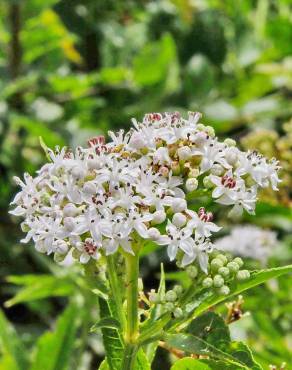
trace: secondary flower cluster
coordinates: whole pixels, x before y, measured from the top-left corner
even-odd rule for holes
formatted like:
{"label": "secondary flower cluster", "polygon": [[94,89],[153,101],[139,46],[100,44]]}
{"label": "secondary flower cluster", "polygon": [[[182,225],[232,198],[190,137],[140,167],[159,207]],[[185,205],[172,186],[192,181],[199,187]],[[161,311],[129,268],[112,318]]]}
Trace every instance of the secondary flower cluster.
{"label": "secondary flower cluster", "polygon": [[272,254],[273,250],[278,244],[277,237],[276,233],[272,231],[263,229],[259,227],[252,225],[239,225],[234,227],[233,227],[230,234],[215,241],[215,245],[216,249],[232,253],[232,254],[244,257],[248,257],[259,261],[265,263],[270,255]]}
{"label": "secondary flower cluster", "polygon": [[85,264],[91,259],[98,259],[102,254],[107,255],[114,253],[121,247],[126,253],[133,253],[133,245],[149,239],[160,245],[167,245],[168,255],[172,261],[176,258],[178,251],[183,254],[182,265],[187,265],[197,260],[202,270],[207,273],[208,263],[208,254],[212,252],[214,246],[210,240],[213,232],[217,232],[220,228],[212,222],[213,215],[202,207],[197,212],[188,208],[186,193],[198,191],[208,194],[218,203],[233,206],[232,212],[240,213],[244,209],[250,213],[254,213],[257,189],[271,185],[275,191],[279,181],[277,173],[279,166],[275,160],[269,161],[256,152],[243,152],[236,148],[233,140],[227,139],[222,143],[216,138],[212,127],[198,123],[201,114],[190,112],[187,119],[182,118],[178,112],[161,114],[157,113],[146,114],[141,124],[133,119],[133,127],[126,133],[122,130],[116,134],[108,132],[112,140],[107,144],[103,135],[89,140],[87,148],[78,147],[74,152],[67,148],[52,150],[48,149],[50,161],[39,170],[35,179],[26,173],[23,180],[15,179],[22,189],[11,203],[17,207],[10,213],[25,218],[21,228],[28,233],[22,242],[27,243],[32,239],[38,251],[49,254],[54,253],[58,260],[64,258],[68,252]]}

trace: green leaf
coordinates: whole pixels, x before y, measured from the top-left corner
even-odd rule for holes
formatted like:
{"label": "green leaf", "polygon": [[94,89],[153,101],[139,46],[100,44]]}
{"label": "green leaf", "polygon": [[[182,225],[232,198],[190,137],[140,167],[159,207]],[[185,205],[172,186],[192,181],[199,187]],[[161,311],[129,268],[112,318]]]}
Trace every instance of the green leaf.
{"label": "green leaf", "polygon": [[78,313],[80,308],[73,303],[71,303],[62,314],[60,318],[58,319],[55,330],[47,332],[40,337],[37,343],[37,349],[32,366],[30,370],[62,370],[69,369],[70,359],[74,349],[74,342],[78,326]]}
{"label": "green leaf", "polygon": [[2,358],[2,365],[5,369],[3,363],[12,363],[11,369],[23,370],[27,370],[28,366],[28,361],[26,356],[27,352],[23,346],[13,326],[9,323],[4,314],[0,309],[0,348],[4,355],[4,358]]}
{"label": "green leaf", "polygon": [[99,370],[109,370],[109,366],[108,365],[107,360],[103,360],[98,369]]}
{"label": "green leaf", "polygon": [[171,370],[211,370],[212,368],[207,365],[199,360],[186,357],[176,362],[175,363],[171,368]]}
{"label": "green leaf", "polygon": [[52,275],[25,275],[23,276],[9,276],[7,279],[8,282],[19,285],[23,285],[24,287],[18,291],[16,295],[11,299],[5,302],[5,307],[10,307],[16,304],[21,303],[27,302],[54,296],[69,296],[74,291],[75,287],[74,283],[71,279],[67,278],[56,277]]}
{"label": "green leaf", "polygon": [[175,43],[171,35],[167,34],[162,37],[160,41],[147,44],[136,57],[134,60],[134,79],[139,85],[146,86],[150,86],[158,83],[164,81],[169,91],[173,91],[177,88],[178,82],[178,67]]}
{"label": "green leaf", "polygon": [[[121,366],[121,361],[123,353],[123,345],[121,336],[119,332],[116,328],[106,327],[101,328],[103,340],[103,344],[105,348],[106,356],[108,364],[110,370],[119,370]],[[101,320],[106,319],[113,317],[112,312],[113,308],[110,310],[109,300],[105,301],[104,299],[99,299],[100,313]],[[114,304],[111,302],[111,306]]]}
{"label": "green leaf", "polygon": [[101,328],[108,328],[115,329],[119,329],[121,328],[120,324],[118,320],[112,317],[105,317],[100,320],[95,324],[91,327],[90,332],[94,332]]}
{"label": "green leaf", "polygon": [[209,311],[199,316],[190,323],[186,330],[186,332],[196,336],[221,349],[224,346],[231,341],[229,329],[222,317],[214,312]]}
{"label": "green leaf", "polygon": [[168,346],[176,348],[190,354],[191,353],[198,355],[206,355],[212,358],[222,360],[228,363],[238,367],[238,369],[248,369],[244,362],[242,362],[234,356],[224,351],[220,350],[215,346],[210,344],[204,340],[196,336],[189,334],[168,334],[164,338]]}

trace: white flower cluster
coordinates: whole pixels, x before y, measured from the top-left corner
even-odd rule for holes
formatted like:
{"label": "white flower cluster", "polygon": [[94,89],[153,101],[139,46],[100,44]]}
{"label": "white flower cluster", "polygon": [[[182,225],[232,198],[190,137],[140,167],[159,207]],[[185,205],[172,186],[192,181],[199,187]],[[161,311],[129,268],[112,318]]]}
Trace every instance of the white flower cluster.
{"label": "white flower cluster", "polygon": [[240,225],[233,227],[230,234],[224,237],[217,240],[214,244],[216,249],[229,252],[235,255],[252,258],[253,259],[258,260],[263,263],[265,263],[267,259],[272,253],[274,248],[276,248],[278,243],[276,233],[272,231],[263,229],[259,227],[252,225]]}
{"label": "white flower cluster", "polygon": [[188,209],[185,193],[197,190],[209,193],[218,204],[233,205],[233,211],[240,212],[244,209],[250,213],[254,212],[257,188],[271,185],[276,190],[279,179],[277,175],[278,165],[274,160],[270,162],[255,152],[243,152],[236,148],[233,140],[229,139],[219,143],[211,127],[198,123],[201,114],[190,112],[187,120],[183,119],[178,112],[162,114],[156,113],[147,114],[141,124],[133,119],[133,128],[125,134],[122,130],[116,134],[109,132],[112,141],[107,144],[102,136],[90,139],[88,148],[78,147],[74,153],[66,148],[48,151],[51,161],[42,167],[35,178],[25,174],[23,183],[19,178],[15,179],[22,189],[16,196],[12,203],[15,207],[11,214],[25,217],[22,227],[28,234],[21,242],[28,243],[32,238],[38,251],[64,257],[69,252],[82,263],[87,263],[91,258],[98,259],[102,254],[109,255],[121,248],[128,253],[133,253],[132,245],[144,239],[153,241],[160,245],[167,245],[170,259],[174,260],[178,253],[182,258],[182,265],[186,265],[197,259],[203,271],[207,272],[208,254],[214,249],[210,239],[212,232],[217,232],[220,228],[212,222],[212,214],[201,207],[198,212]]}

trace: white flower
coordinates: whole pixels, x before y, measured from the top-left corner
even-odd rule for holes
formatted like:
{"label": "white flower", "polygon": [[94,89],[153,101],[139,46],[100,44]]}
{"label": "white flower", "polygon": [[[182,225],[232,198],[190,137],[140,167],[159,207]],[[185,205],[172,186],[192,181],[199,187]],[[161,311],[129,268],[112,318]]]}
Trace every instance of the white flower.
{"label": "white flower", "polygon": [[191,254],[192,252],[192,246],[193,240],[191,237],[192,232],[189,228],[185,227],[181,229],[177,227],[169,221],[168,222],[166,229],[169,239],[169,243],[167,249],[170,260],[174,260],[176,256],[178,249],[180,249],[187,254]]}
{"label": "white flower", "polygon": [[198,215],[195,211],[188,210],[187,213],[191,218],[187,225],[187,227],[191,229],[191,230],[195,230],[195,240],[198,240],[203,237],[209,237],[211,236],[213,232],[217,232],[222,228],[211,222],[213,216],[211,212],[206,213],[204,207],[200,208]]}
{"label": "white flower", "polygon": [[168,148],[166,147],[160,147],[154,152],[153,157],[153,161],[155,164],[159,164],[161,165],[166,164],[170,164],[171,163],[171,159],[169,155]]}
{"label": "white flower", "polygon": [[182,260],[182,266],[185,266],[191,263],[197,259],[200,266],[201,270],[207,274],[208,272],[208,253],[212,252],[213,248],[212,242],[211,244],[209,240],[208,240],[202,241],[204,242],[198,241],[193,243],[192,253],[188,254],[185,254]]}
{"label": "white flower", "polygon": [[80,257],[79,258],[80,262],[83,264],[87,263],[90,259],[91,258],[97,260],[99,259],[101,255],[99,252],[100,245],[99,247],[92,238],[86,238],[84,242],[81,242],[77,244],[77,248],[81,253]]}

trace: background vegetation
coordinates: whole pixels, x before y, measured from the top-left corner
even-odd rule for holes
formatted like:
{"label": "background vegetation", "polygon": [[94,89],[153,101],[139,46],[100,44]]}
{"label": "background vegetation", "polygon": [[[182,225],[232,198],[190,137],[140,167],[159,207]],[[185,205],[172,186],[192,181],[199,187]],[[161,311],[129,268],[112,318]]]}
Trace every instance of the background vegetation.
{"label": "background vegetation", "polygon": [[[167,0],[163,1],[85,0],[9,0],[0,3],[0,281],[0,301],[2,308],[0,319],[0,370],[95,369],[103,354],[99,333],[86,334],[98,316],[95,296],[87,289],[78,267],[64,268],[34,251],[33,247],[20,245],[21,232],[15,220],[8,215],[9,204],[16,190],[12,177],[27,171],[32,173],[46,160],[38,141],[41,135],[48,146],[85,144],[88,138],[111,129],[127,128],[132,117],[141,119],[144,113],[154,111],[179,111],[198,110],[204,114],[203,122],[212,125],[220,137],[233,137],[245,148],[257,149],[269,156],[275,156],[281,160],[283,181],[279,193],[275,195],[263,193],[255,218],[246,217],[240,223],[254,223],[277,232],[279,245],[269,262],[269,267],[291,262],[292,108],[292,13],[290,0]],[[242,307],[251,314],[231,325],[234,336],[246,339],[255,351],[257,359],[266,370],[271,363],[279,367],[284,361],[291,370],[292,358],[292,306],[291,279],[284,278],[253,290]],[[151,254],[146,250],[142,270],[146,283],[145,290],[157,282],[153,277],[159,270],[158,261],[166,257],[164,251],[160,249]],[[162,350],[156,358],[155,369],[168,369],[170,361],[167,351]],[[168,265],[168,280],[185,279],[173,272],[174,265]],[[216,213],[222,225],[227,224],[226,215]],[[217,309],[227,316],[227,309],[223,306]],[[251,266],[257,266],[257,262],[250,261]]]}

